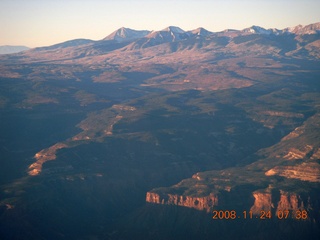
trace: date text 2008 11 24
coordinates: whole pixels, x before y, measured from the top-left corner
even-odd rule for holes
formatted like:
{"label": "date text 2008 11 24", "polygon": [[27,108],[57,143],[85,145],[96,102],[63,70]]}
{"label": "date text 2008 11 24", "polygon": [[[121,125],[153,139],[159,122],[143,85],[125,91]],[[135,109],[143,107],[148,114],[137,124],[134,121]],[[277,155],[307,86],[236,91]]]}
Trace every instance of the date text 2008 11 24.
{"label": "date text 2008 11 24", "polygon": [[299,220],[304,220],[308,219],[308,212],[305,210],[278,210],[275,214],[275,216],[273,216],[270,210],[268,211],[262,210],[261,209],[260,214],[255,214],[254,215],[252,211],[246,211],[246,210],[240,213],[234,210],[214,210],[213,213],[212,219],[217,220],[226,220],[231,219],[229,220],[242,219],[257,219],[264,220],[271,219],[274,217],[280,220],[285,219],[290,219],[288,218]]}

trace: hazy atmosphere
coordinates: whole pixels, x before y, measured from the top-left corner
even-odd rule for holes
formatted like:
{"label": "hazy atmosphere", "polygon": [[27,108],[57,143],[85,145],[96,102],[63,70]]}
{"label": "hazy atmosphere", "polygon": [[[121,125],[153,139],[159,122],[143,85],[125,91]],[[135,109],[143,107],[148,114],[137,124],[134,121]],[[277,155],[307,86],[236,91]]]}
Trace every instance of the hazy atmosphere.
{"label": "hazy atmosphere", "polygon": [[141,30],[159,30],[171,25],[178,26],[185,30],[191,30],[201,26],[211,31],[221,31],[228,28],[242,29],[253,25],[257,25],[267,28],[276,28],[281,29],[289,26],[304,25],[320,21],[319,11],[320,7],[320,1],[314,0],[247,0],[243,1],[233,0],[220,0],[216,1],[204,0],[165,0],[161,1],[149,0],[125,0],[111,1],[93,0],[89,1],[81,0],[27,0],[1,0],[0,5],[0,45],[25,45],[29,47],[46,46],[76,38],[84,38],[99,40],[120,27],[126,27]]}

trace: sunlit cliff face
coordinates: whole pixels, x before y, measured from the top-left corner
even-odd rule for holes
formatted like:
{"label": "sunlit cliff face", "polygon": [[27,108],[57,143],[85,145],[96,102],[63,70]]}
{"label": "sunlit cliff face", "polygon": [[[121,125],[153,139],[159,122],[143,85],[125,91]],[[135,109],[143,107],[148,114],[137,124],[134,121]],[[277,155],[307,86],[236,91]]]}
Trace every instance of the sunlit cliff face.
{"label": "sunlit cliff face", "polygon": [[146,201],[150,203],[162,204],[171,205],[175,205],[184,207],[193,208],[202,211],[211,212],[215,206],[218,206],[218,196],[213,195],[215,194],[210,194],[210,196],[204,197],[198,197],[182,196],[170,194],[166,195],[162,197],[161,198],[159,194],[155,193],[148,192],[146,196]]}

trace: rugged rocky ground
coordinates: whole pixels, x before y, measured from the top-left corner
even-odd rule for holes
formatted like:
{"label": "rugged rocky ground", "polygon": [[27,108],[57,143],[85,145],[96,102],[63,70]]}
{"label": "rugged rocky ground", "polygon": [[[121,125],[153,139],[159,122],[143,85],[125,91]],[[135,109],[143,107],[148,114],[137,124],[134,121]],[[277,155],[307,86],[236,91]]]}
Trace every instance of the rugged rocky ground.
{"label": "rugged rocky ground", "polygon": [[[258,239],[314,239],[319,237],[320,144],[319,133],[320,100],[319,69],[319,23],[285,30],[266,30],[255,26],[241,31],[229,30],[214,34],[203,29],[186,32],[173,26],[157,32],[137,32],[122,28],[100,41],[77,40],[0,57],[1,164],[0,175],[0,239],[181,239],[191,238],[210,239],[214,238]],[[215,211],[237,211],[236,219],[214,219]],[[290,214],[280,220],[278,213],[285,214]]]}

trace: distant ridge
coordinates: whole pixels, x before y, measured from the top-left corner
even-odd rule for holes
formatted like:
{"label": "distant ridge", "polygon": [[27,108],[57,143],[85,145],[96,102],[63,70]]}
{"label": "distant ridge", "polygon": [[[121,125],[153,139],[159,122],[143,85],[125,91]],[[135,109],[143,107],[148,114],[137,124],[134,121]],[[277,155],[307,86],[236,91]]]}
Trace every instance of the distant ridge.
{"label": "distant ridge", "polygon": [[273,34],[277,34],[275,35],[282,33],[283,33],[283,31],[276,29],[267,29],[257,26],[253,26],[249,28],[247,28],[242,30],[242,32],[252,33],[259,34],[268,34],[266,35]]}
{"label": "distant ridge", "polygon": [[213,32],[211,32],[201,27],[198,28],[194,30],[188,31],[194,35],[203,36],[207,36],[213,34]]}
{"label": "distant ridge", "polygon": [[186,31],[177,26],[169,26],[163,29],[158,31],[138,30],[123,27],[113,32],[109,35],[102,40],[115,40],[118,42],[133,40],[146,37],[147,38],[168,38],[167,36],[171,35],[171,38],[176,40],[180,39],[184,39],[187,34],[192,35],[207,36],[215,33],[232,32],[244,33],[261,34],[273,34],[277,35],[282,34],[294,34],[298,35],[309,34],[316,34],[320,33],[320,22],[306,25],[299,25],[292,27],[288,27],[282,30],[275,28],[271,28],[267,29],[260,26],[253,25],[253,26],[241,30],[231,29],[227,29],[222,31],[216,32],[212,32],[202,27],[192,30]]}
{"label": "distant ridge", "polygon": [[[73,47],[78,47],[93,44],[113,44],[104,41],[112,41],[119,44],[132,43],[130,42],[138,41],[137,45],[140,46],[147,47],[152,46],[166,42],[176,42],[188,39],[194,37],[198,38],[205,37],[215,34],[219,36],[235,37],[235,36],[252,34],[267,35],[281,35],[285,34],[304,35],[309,35],[320,34],[320,22],[304,25],[299,25],[282,29],[272,28],[267,29],[256,25],[240,30],[234,29],[227,29],[217,32],[212,32],[202,27],[192,30],[186,31],[177,26],[169,26],[159,31],[137,30],[123,27],[116,30],[101,40],[96,41],[88,39],[75,39],[55,44],[50,46],[34,48],[35,51],[50,50]],[[5,54],[18,53],[30,49],[29,47],[23,46],[17,46],[5,45],[0,47],[0,54]]]}
{"label": "distant ridge", "polygon": [[320,33],[320,22],[318,23],[310,24],[305,26],[301,25],[300,25],[293,27],[286,28],[282,30],[277,29],[275,28],[267,29],[257,26],[251,26],[253,27],[243,29],[242,32],[247,32],[259,34],[273,34],[277,35],[282,34],[294,34],[299,35],[312,34],[316,34]]}
{"label": "distant ridge", "polygon": [[[248,47],[248,52],[255,52],[258,54],[269,54],[271,50],[274,55],[287,55],[316,58],[320,57],[319,45],[320,27],[320,23],[315,23],[304,26],[300,25],[293,27],[289,27],[281,30],[274,28],[266,29],[256,25],[240,30],[230,29],[218,32],[211,32],[201,27],[193,30],[184,30],[177,26],[169,26],[158,31],[138,30],[122,27],[101,40],[79,39],[75,39],[60,43],[51,46],[35,48],[18,54],[15,58],[11,58],[12,61],[23,56],[23,59],[31,58],[35,61],[39,61],[50,57],[50,60],[80,59],[91,56],[95,58],[97,57],[119,49],[122,51],[134,51],[140,49],[154,48],[149,51],[159,51],[163,54],[186,50],[197,50],[204,49],[207,45],[207,50],[219,47],[227,47],[232,52],[244,54],[244,49]],[[217,48],[215,52],[220,51],[225,54],[224,49]],[[10,56],[2,56],[2,60],[6,58],[10,59]],[[29,49],[27,48],[19,49],[19,51]],[[311,35],[306,37],[300,38],[304,35]]]}
{"label": "distant ridge", "polygon": [[76,47],[92,43],[95,41],[88,39],[73,39],[75,40],[70,40],[60,43],[45,47],[39,47],[34,49],[34,51],[51,50],[66,48],[71,47]]}
{"label": "distant ridge", "polygon": [[287,28],[283,30],[286,31],[299,35],[308,34],[319,34],[320,32],[320,22],[312,24],[310,24],[305,26],[301,25],[296,26],[291,28]]}
{"label": "distant ridge", "polygon": [[0,46],[0,54],[7,54],[16,53],[30,49],[29,47],[23,46],[19,46],[3,45],[5,46]]}

